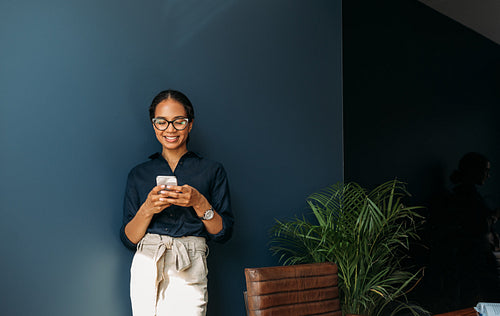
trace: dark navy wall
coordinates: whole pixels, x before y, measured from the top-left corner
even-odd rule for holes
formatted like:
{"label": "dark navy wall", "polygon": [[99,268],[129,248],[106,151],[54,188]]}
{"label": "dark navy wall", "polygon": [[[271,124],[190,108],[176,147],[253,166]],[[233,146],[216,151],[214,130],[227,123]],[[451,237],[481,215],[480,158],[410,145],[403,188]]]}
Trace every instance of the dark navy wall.
{"label": "dark navy wall", "polygon": [[[500,58],[500,46],[415,0],[390,0],[381,2],[363,1],[343,1],[343,40],[345,177],[347,181],[357,181],[369,187],[397,177],[408,183],[408,189],[413,195],[411,204],[428,206],[431,198],[452,187],[449,177],[463,155],[470,151],[481,152],[492,161],[491,178],[480,189],[487,202],[493,207],[500,206],[500,154],[498,143],[500,128],[498,121],[500,114]],[[441,306],[444,301],[432,296],[432,280],[425,279],[410,293],[411,299],[434,313],[449,311],[449,306]],[[414,243],[411,247],[412,261],[416,266],[429,265],[429,250]],[[421,212],[427,216],[430,212],[426,209]],[[423,243],[428,241],[422,232]]]}
{"label": "dark navy wall", "polygon": [[166,87],[184,91],[194,103],[197,117],[190,147],[208,157],[222,162],[226,167],[231,183],[234,210],[237,222],[233,239],[225,245],[211,245],[209,286],[210,290],[209,315],[243,315],[244,267],[274,265],[278,260],[268,252],[268,231],[275,219],[302,213],[307,195],[342,178],[341,32],[341,0],[308,1],[292,0],[268,1],[114,1],[7,0],[0,2],[0,211],[1,260],[0,315],[130,315],[128,293],[128,271],[132,254],[121,245],[118,234],[126,175],[131,168],[159,149],[148,121],[147,107],[155,94]]}
{"label": "dark navy wall", "polygon": [[456,167],[462,155],[470,151],[477,151],[486,155],[492,161],[492,177],[481,190],[493,204],[500,205],[500,151],[498,146],[500,106],[500,46],[488,39],[415,0],[375,2],[365,1],[347,1],[343,3],[344,101],[345,165],[346,179],[361,182],[369,186],[397,177],[408,182],[416,202],[424,203],[434,194],[450,186],[449,176]]}

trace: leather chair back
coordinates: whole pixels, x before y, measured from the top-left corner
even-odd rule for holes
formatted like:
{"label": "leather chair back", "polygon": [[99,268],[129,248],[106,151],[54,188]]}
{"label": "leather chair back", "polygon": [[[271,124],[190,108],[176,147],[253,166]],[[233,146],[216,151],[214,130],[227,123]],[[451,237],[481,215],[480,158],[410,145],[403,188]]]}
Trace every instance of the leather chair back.
{"label": "leather chair back", "polygon": [[333,263],[314,263],[289,266],[282,266],[259,268],[245,268],[245,273],[247,289],[246,298],[247,313],[251,316],[277,316],[281,315],[292,316],[310,315],[335,316],[341,316],[338,286],[337,266]]}

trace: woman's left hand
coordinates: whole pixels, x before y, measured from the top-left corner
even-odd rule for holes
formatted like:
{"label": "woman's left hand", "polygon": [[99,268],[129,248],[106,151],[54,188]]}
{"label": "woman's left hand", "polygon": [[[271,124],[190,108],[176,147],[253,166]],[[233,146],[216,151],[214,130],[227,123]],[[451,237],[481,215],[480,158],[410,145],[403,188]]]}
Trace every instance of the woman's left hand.
{"label": "woman's left hand", "polygon": [[[185,207],[192,207],[196,213],[200,218],[204,216],[205,212],[212,207],[206,198],[196,189],[188,185],[184,185],[182,186],[167,186],[167,190],[163,194],[166,199],[166,201],[174,205]],[[203,220],[205,227],[210,234],[218,234],[223,228],[223,224],[221,216],[214,209],[214,217],[210,220]]]}
{"label": "woman's left hand", "polygon": [[204,206],[202,205],[208,203],[207,199],[195,188],[188,185],[181,186],[167,186],[166,202],[167,201],[172,204],[184,207],[192,207],[196,209]]}

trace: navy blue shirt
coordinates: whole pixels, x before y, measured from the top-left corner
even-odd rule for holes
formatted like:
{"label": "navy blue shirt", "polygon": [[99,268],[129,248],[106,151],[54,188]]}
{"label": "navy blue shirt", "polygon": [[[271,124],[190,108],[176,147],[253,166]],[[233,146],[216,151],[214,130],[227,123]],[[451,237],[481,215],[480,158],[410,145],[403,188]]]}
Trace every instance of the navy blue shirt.
{"label": "navy blue shirt", "polygon": [[192,152],[188,152],[181,157],[174,171],[172,171],[167,161],[158,153],[151,156],[150,160],[135,167],[129,172],[126,188],[123,215],[123,224],[120,232],[122,241],[127,247],[135,249],[136,245],[127,238],[124,231],[125,226],[132,220],[152,189],[156,186],[156,175],[176,176],[179,186],[187,184],[198,190],[208,201],[216,212],[222,217],[223,225],[222,231],[215,235],[209,234],[200,218],[192,207],[184,207],[172,205],[161,212],[154,215],[146,232],[174,237],[191,236],[198,236],[219,242],[226,242],[231,236],[234,219],[231,208],[228,180],[222,164],[204,158]]}

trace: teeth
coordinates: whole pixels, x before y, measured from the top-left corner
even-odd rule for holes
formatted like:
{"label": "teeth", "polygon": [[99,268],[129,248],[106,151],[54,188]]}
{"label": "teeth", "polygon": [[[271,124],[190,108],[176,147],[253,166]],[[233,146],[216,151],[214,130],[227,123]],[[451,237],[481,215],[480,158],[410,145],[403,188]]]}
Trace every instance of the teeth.
{"label": "teeth", "polygon": [[174,140],[178,137],[166,137],[166,139],[170,140]]}

